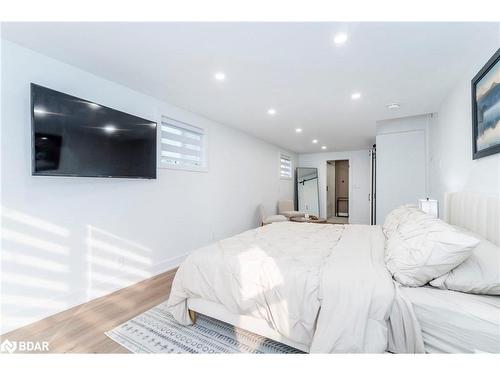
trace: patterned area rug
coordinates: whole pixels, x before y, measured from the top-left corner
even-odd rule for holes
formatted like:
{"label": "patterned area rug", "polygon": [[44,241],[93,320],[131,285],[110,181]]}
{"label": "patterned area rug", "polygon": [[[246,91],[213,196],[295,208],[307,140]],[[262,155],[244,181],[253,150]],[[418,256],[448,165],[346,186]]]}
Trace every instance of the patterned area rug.
{"label": "patterned area rug", "polygon": [[164,302],[117,327],[105,333],[110,338],[127,349],[134,353],[276,353],[280,354],[287,353],[303,353],[297,349],[288,346],[206,316],[198,314],[196,324],[189,326],[183,326],[177,323],[168,311]]}

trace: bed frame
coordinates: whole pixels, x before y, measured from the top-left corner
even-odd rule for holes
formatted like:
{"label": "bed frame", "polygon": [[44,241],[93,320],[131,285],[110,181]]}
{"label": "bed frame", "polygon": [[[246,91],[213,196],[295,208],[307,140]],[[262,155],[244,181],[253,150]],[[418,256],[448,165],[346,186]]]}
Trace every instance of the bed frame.
{"label": "bed frame", "polygon": [[245,315],[239,315],[229,312],[223,305],[199,298],[189,298],[187,302],[190,318],[194,323],[196,320],[196,312],[216,319],[225,322],[234,326],[251,332],[306,352],[310,349],[306,346],[288,339],[270,327],[265,320]]}
{"label": "bed frame", "polygon": [[450,224],[455,225],[475,233],[500,246],[500,201],[499,197],[485,194],[469,192],[454,192],[445,194],[444,210],[445,214],[443,219]]}
{"label": "bed frame", "polygon": [[[450,224],[455,225],[476,233],[494,243],[500,246],[500,200],[498,197],[490,196],[478,193],[464,192],[445,193],[444,210],[445,214],[443,219]],[[309,348],[302,344],[289,340],[276,331],[271,328],[265,320],[260,319],[249,316],[233,314],[226,309],[223,305],[219,304],[199,298],[189,298],[187,303],[191,320],[195,322],[197,313],[209,316],[237,327],[260,335],[267,338],[274,340],[298,349],[305,352],[309,352]]]}

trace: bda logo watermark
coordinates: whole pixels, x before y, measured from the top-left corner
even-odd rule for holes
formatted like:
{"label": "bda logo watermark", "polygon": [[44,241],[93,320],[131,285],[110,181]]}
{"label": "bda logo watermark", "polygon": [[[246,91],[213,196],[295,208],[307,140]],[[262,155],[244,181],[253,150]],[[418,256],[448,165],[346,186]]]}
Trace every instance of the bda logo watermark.
{"label": "bda logo watermark", "polygon": [[13,353],[17,348],[17,342],[8,340],[4,340],[0,345],[0,351],[3,352]]}
{"label": "bda logo watermark", "polygon": [[4,340],[0,345],[0,352],[6,353],[23,352],[41,352],[49,350],[49,346],[47,341],[16,341]]}

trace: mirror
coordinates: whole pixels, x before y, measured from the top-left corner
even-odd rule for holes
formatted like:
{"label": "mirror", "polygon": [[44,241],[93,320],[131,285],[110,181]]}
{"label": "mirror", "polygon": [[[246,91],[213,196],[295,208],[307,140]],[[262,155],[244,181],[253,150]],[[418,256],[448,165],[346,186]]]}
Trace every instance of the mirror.
{"label": "mirror", "polygon": [[298,211],[319,217],[319,197],[318,176],[318,172],[317,168],[310,168],[298,167],[296,170],[296,181],[297,203]]}

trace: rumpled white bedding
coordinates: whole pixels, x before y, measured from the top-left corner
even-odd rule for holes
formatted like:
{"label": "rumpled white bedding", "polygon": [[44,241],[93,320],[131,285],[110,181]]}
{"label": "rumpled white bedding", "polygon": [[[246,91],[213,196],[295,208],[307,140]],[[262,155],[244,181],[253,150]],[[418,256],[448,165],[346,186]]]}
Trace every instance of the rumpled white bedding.
{"label": "rumpled white bedding", "polygon": [[396,290],[395,306],[391,314],[390,320],[389,351],[396,353],[466,353],[483,352],[500,353],[500,296],[494,296],[478,295],[438,289],[430,286],[415,288],[398,286]]}
{"label": "rumpled white bedding", "polygon": [[180,266],[173,283],[168,305],[176,320],[182,324],[191,324],[187,309],[187,298],[201,298],[223,305],[229,311],[235,314],[252,316],[267,321],[269,326],[287,338],[310,348],[310,352],[384,352],[387,348],[387,321],[392,305],[394,290],[393,284],[384,262],[384,236],[379,226],[351,225],[324,225],[303,223],[281,222],[250,230],[195,251]]}

